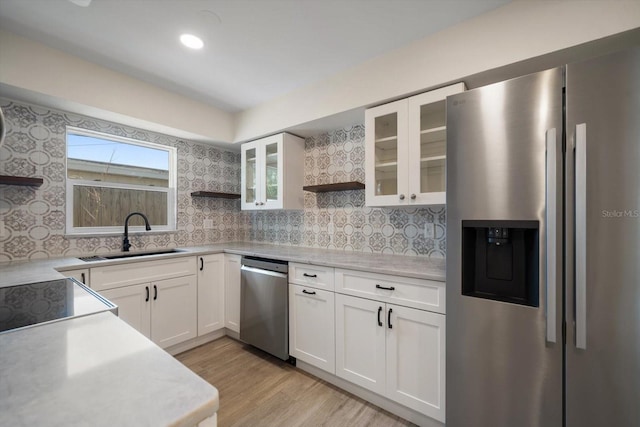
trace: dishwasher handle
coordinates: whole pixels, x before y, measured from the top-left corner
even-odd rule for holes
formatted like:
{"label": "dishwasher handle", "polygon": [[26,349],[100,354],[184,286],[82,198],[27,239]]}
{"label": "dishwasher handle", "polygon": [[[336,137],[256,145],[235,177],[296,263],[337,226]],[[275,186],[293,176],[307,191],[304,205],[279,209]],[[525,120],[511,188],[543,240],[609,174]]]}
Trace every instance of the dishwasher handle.
{"label": "dishwasher handle", "polygon": [[242,265],[241,270],[242,271],[259,274],[268,275],[275,277],[286,278],[288,277],[288,274],[277,272],[251,267],[244,265]]}

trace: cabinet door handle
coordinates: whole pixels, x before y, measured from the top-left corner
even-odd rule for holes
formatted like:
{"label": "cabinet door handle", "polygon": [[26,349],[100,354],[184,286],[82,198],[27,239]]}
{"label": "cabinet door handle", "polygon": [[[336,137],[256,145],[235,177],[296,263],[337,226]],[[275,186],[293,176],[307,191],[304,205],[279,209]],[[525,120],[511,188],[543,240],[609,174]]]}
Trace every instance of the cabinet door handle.
{"label": "cabinet door handle", "polygon": [[390,329],[394,328],[393,327],[391,323],[391,318],[392,310],[393,309],[389,308],[388,315],[388,328]]}
{"label": "cabinet door handle", "polygon": [[400,194],[399,197],[400,200],[404,200],[405,199],[405,195],[404,194]]}
{"label": "cabinet door handle", "polygon": [[259,202],[257,200],[255,203],[256,206],[259,206]]}
{"label": "cabinet door handle", "polygon": [[376,288],[379,289],[394,291],[395,289],[396,288],[392,286],[390,287],[385,287],[378,284],[376,284]]}
{"label": "cabinet door handle", "polygon": [[83,284],[86,284],[85,275],[84,271],[82,274],[81,272],[81,280]]}
{"label": "cabinet door handle", "polygon": [[200,271],[203,271],[204,267],[204,262],[203,257],[200,257]]}
{"label": "cabinet door handle", "polygon": [[154,286],[154,298],[152,299],[157,300],[157,287],[154,283],[153,288]]}
{"label": "cabinet door handle", "polygon": [[383,325],[380,316],[383,309],[381,306],[380,306],[378,310],[378,315],[377,320],[378,322],[378,326],[382,327]]}
{"label": "cabinet door handle", "polygon": [[306,277],[313,278],[317,278],[317,276],[318,275],[314,274],[303,273],[303,276]]}
{"label": "cabinet door handle", "polygon": [[305,289],[303,289],[302,292],[306,294],[312,295],[316,295],[316,292],[314,291],[308,291]]}
{"label": "cabinet door handle", "polygon": [[417,196],[415,195],[417,194],[411,194],[410,198],[413,200],[415,200]]}
{"label": "cabinet door handle", "polygon": [[148,302],[150,297],[150,293],[149,288],[148,286],[145,286],[146,293],[146,297],[145,302]]}

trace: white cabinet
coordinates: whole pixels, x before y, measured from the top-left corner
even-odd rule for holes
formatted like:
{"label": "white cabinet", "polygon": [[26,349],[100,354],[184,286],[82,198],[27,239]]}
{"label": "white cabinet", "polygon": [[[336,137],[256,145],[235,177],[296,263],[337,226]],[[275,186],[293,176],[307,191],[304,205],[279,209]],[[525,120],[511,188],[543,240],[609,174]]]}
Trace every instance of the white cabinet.
{"label": "white cabinet", "polygon": [[62,274],[66,277],[70,277],[74,278],[84,284],[88,286],[90,286],[90,282],[89,269],[77,269],[73,270],[61,271],[61,275]]}
{"label": "white cabinet", "polygon": [[289,209],[303,209],[304,205],[303,189],[304,175],[304,139],[289,134],[283,133],[243,144],[241,148],[241,210]]}
{"label": "white cabinet", "polygon": [[365,114],[366,206],[437,205],[445,203],[446,124],[445,103],[446,97],[466,90],[463,82],[366,110]]}
{"label": "white cabinet", "polygon": [[98,291],[159,280],[196,274],[196,259],[192,256],[184,257],[166,258],[161,260],[143,261],[114,265],[110,265],[91,268],[92,288]]}
{"label": "white cabinet", "polygon": [[318,289],[323,289],[333,291],[334,289],[334,275],[335,271],[333,267],[320,266],[308,264],[294,263],[289,263],[289,282],[291,283],[308,286]]}
{"label": "white cabinet", "polygon": [[406,406],[442,422],[445,422],[445,315],[395,305],[387,304],[386,353],[386,396]]}
{"label": "white cabinet", "polygon": [[197,293],[196,258],[191,256],[130,263],[91,268],[91,275],[94,279],[93,288],[117,305],[119,317],[145,335],[161,347],[165,348],[182,342],[197,336]]}
{"label": "white cabinet", "polygon": [[372,300],[348,296],[335,293],[336,327],[336,375],[367,389],[382,395],[385,395],[385,345],[385,325],[384,321],[385,309],[385,304]]}
{"label": "white cabinet", "polygon": [[197,281],[195,276],[186,276],[154,282],[152,284],[154,294],[151,303],[151,339],[162,348],[169,347],[197,336],[197,306],[196,302],[197,296]]}
{"label": "white cabinet", "polygon": [[240,330],[240,309],[241,265],[241,256],[232,254],[224,254],[224,277],[225,315],[225,326],[226,328],[239,334]]}
{"label": "white cabinet", "polygon": [[128,324],[151,340],[151,307],[150,300],[152,291],[150,283],[148,283],[99,291],[100,294],[118,306],[118,316]]}
{"label": "white cabinet", "polygon": [[335,375],[335,335],[334,292],[289,283],[289,352],[291,356],[331,373]]}
{"label": "white cabinet", "polygon": [[445,297],[446,291],[444,282],[435,281],[375,273],[344,269],[335,269],[335,288],[337,292],[355,296],[362,297],[445,314]]}
{"label": "white cabinet", "polygon": [[198,291],[197,295],[198,307],[198,337],[225,327],[224,314],[225,305],[224,292],[225,285],[224,262],[224,254],[212,254],[198,257]]}
{"label": "white cabinet", "polygon": [[445,319],[444,315],[357,297],[336,294],[336,375],[440,421],[445,422]]}
{"label": "white cabinet", "polygon": [[195,276],[185,276],[177,278],[163,280],[100,291],[100,294],[114,303],[118,306],[118,314],[120,318],[156,343],[161,347],[165,348],[196,337],[197,331],[196,316],[196,300],[197,286]]}
{"label": "white cabinet", "polygon": [[377,393],[428,416],[443,422],[445,417],[445,286],[443,282],[343,269],[335,269],[336,308],[336,375]]}

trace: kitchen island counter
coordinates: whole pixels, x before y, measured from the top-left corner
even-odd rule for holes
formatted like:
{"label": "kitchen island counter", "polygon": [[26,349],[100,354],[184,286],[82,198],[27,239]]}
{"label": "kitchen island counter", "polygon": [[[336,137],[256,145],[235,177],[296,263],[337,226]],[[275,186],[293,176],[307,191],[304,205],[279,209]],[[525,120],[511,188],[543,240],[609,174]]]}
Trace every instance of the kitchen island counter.
{"label": "kitchen island counter", "polygon": [[215,417],[219,404],[218,391],[134,329],[109,312],[92,315],[8,332],[0,334],[0,426],[39,426],[43,425],[72,426],[195,426],[204,421],[203,425],[215,425]]}

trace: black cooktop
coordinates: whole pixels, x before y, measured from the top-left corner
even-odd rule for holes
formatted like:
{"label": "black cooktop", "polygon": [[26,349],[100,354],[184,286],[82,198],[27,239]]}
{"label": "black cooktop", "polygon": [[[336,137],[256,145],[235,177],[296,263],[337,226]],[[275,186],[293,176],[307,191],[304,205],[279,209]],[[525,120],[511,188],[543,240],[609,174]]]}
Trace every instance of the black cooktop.
{"label": "black cooktop", "polygon": [[7,331],[52,321],[110,310],[117,314],[117,307],[93,291],[74,279],[63,279],[5,287],[0,287],[0,333]]}

